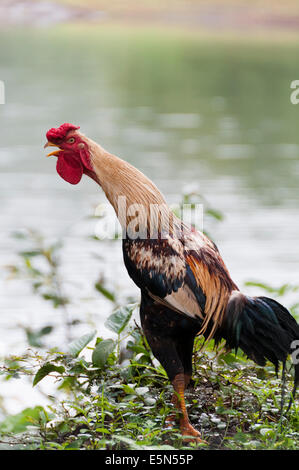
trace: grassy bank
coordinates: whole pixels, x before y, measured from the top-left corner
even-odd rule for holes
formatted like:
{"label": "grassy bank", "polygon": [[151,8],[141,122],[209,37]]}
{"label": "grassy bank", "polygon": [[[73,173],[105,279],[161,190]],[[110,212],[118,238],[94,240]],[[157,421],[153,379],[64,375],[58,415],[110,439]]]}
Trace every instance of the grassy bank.
{"label": "grassy bank", "polygon": [[[169,429],[166,425],[166,419],[171,411],[172,388],[164,370],[154,358],[141,329],[136,322],[134,314],[138,313],[138,302],[125,305],[118,305],[117,295],[109,290],[105,283],[98,281],[94,287],[98,293],[108,299],[115,308],[112,314],[107,314],[105,326],[111,335],[107,337],[100,336],[98,330],[91,330],[75,338],[72,330],[75,320],[68,315],[67,308],[72,299],[66,297],[60,283],[60,243],[47,244],[42,236],[33,232],[15,234],[22,243],[27,242],[27,248],[19,252],[20,261],[18,265],[8,267],[10,274],[31,283],[33,291],[46,302],[52,304],[53,309],[60,309],[65,326],[65,340],[62,347],[54,345],[51,336],[55,327],[50,324],[41,329],[25,328],[29,348],[22,354],[2,358],[0,372],[4,381],[28,381],[35,387],[48,382],[50,392],[42,391],[50,403],[46,406],[37,405],[14,415],[7,415],[0,424],[0,449],[17,449],[21,450],[44,449],[68,450],[77,449],[106,449],[110,450],[131,449],[297,449],[299,444],[299,425],[298,405],[293,403],[287,415],[286,410],[292,387],[291,361],[287,365],[286,383],[282,383],[281,370],[277,376],[273,366],[269,364],[263,368],[250,361],[239,351],[225,351],[221,345],[215,351],[213,340],[204,345],[202,337],[197,338],[193,357],[194,373],[192,385],[186,393],[189,415],[192,423],[202,434],[205,444],[187,443],[183,441],[178,428]],[[291,292],[297,292],[299,287],[287,285],[276,288],[260,283],[250,282],[250,286],[262,290],[268,295],[279,299]],[[221,221],[222,214],[210,207],[206,212],[206,216]],[[298,303],[289,307],[295,317],[298,313]],[[94,240],[101,245],[102,240]],[[189,200],[186,194],[183,201]]]}
{"label": "grassy bank", "polygon": [[[207,444],[186,443],[182,440],[178,428],[168,429],[164,423],[171,410],[170,400],[171,389],[164,371],[154,360],[144,337],[139,328],[128,322],[134,307],[128,306],[118,310],[108,318],[107,324],[113,333],[117,333],[117,338],[103,339],[95,336],[95,332],[91,332],[72,342],[65,353],[53,349],[46,353],[29,353],[21,357],[10,357],[1,370],[11,381],[27,374],[36,386],[48,376],[57,384],[57,398],[53,397],[49,406],[26,409],[18,415],[8,417],[0,424],[1,448],[70,450],[75,449],[183,449],[190,448],[223,449],[296,449],[299,443],[298,422],[298,408],[293,404],[287,416],[281,413],[281,379],[276,376],[272,366],[261,368],[254,365],[241,354],[215,353],[212,342],[202,351],[202,339],[197,340],[194,357],[195,372],[193,385],[186,394],[191,422],[199,429]],[[121,333],[125,335],[130,357],[121,362]],[[91,360],[86,358],[91,353]]]}

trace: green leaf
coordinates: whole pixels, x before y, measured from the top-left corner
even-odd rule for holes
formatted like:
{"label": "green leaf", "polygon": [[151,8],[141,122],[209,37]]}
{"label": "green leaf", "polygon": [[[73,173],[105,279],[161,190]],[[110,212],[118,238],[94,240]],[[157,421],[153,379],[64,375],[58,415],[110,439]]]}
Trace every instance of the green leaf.
{"label": "green leaf", "polygon": [[44,336],[48,334],[50,334],[53,329],[53,327],[49,325],[37,331],[30,330],[32,329],[30,328],[26,328],[25,330],[27,337],[28,343],[29,341],[30,346],[38,347],[42,347],[42,344],[40,340],[42,336]]}
{"label": "green leaf", "polygon": [[270,293],[274,293],[276,290],[277,289],[273,288],[270,286],[260,282],[252,281],[247,281],[246,283],[245,281],[245,286],[256,287],[258,287],[264,290],[265,290]]}
{"label": "green leaf", "polygon": [[0,432],[7,433],[9,432],[18,433],[24,432],[26,430],[27,426],[32,425],[33,422],[40,419],[40,414],[43,410],[42,406],[37,406],[33,408],[26,408],[21,412],[15,415],[9,416],[3,421],[0,424]]}
{"label": "green leaf", "polygon": [[99,342],[93,352],[92,357],[92,361],[93,365],[94,365],[101,368],[105,365],[109,355],[113,352],[115,345],[115,341],[111,339],[107,339],[100,342]]}
{"label": "green leaf", "polygon": [[111,292],[106,289],[100,282],[98,282],[95,284],[95,288],[103,295],[108,299],[113,302],[115,301],[115,295]]}
{"label": "green leaf", "polygon": [[61,374],[65,371],[65,368],[62,366],[57,366],[54,364],[47,362],[49,363],[46,363],[39,369],[34,378],[33,382],[33,386],[34,386],[44,378],[52,372],[57,372]]}
{"label": "green leaf", "polygon": [[39,256],[43,253],[39,250],[33,250],[31,251],[23,251],[19,253],[20,256],[28,258],[38,256]]}
{"label": "green leaf", "polygon": [[68,298],[51,293],[45,293],[41,296],[46,300],[48,300],[53,302],[54,308],[56,308],[60,306],[68,304],[69,302]]}
{"label": "green leaf", "polygon": [[141,447],[136,444],[135,440],[132,439],[125,436],[115,435],[114,434],[114,439],[119,441],[125,444],[129,445],[129,448],[135,450],[139,449]]}
{"label": "green leaf", "polygon": [[94,330],[89,333],[82,335],[80,338],[76,339],[69,344],[68,350],[69,354],[75,357],[77,357],[80,353],[86,346],[94,337],[96,333],[96,330]]}
{"label": "green leaf", "polygon": [[261,282],[251,281],[245,282],[245,285],[252,287],[257,287],[262,289],[269,293],[273,294],[277,294],[279,296],[284,296],[286,293],[291,292],[296,292],[299,290],[299,286],[295,285],[285,284],[276,288]]}
{"label": "green leaf", "polygon": [[219,221],[222,221],[223,219],[223,215],[220,211],[213,209],[212,210],[211,208],[206,210],[206,214],[209,215]]}
{"label": "green leaf", "polygon": [[123,387],[124,392],[127,394],[131,394],[135,395],[136,394],[135,391],[134,387],[132,387],[126,384],[124,384]]}
{"label": "green leaf", "polygon": [[119,308],[110,315],[104,323],[106,327],[107,328],[116,333],[119,335],[124,329],[128,323],[136,306],[136,304],[129,304],[129,305],[122,307]]}
{"label": "green leaf", "polygon": [[110,431],[104,428],[96,428],[95,431],[99,433],[111,434],[110,433]]}

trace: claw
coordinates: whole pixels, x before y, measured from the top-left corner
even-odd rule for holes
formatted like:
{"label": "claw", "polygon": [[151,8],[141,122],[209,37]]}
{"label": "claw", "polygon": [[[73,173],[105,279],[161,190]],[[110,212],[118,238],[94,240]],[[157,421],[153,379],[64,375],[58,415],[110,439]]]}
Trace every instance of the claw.
{"label": "claw", "polygon": [[180,425],[180,427],[183,438],[185,442],[192,442],[208,444],[205,440],[201,439],[201,435],[199,431],[198,431],[193,427],[189,421],[186,421],[182,419]]}

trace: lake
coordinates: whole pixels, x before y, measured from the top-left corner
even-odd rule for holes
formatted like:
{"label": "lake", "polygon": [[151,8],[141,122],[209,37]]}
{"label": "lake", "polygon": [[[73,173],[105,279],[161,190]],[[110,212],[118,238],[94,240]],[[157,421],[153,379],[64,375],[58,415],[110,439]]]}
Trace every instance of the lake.
{"label": "lake", "polygon": [[[146,29],[68,27],[46,29],[2,30],[0,34],[0,79],[5,83],[6,105],[0,105],[0,187],[1,233],[0,256],[1,273],[0,295],[1,355],[22,352],[27,345],[24,328],[37,329],[50,324],[56,327],[47,340],[50,346],[62,345],[65,340],[65,313],[33,294],[30,282],[20,279],[8,279],[7,265],[19,263],[18,253],[25,247],[11,233],[28,228],[40,231],[49,241],[59,239],[63,241],[60,272],[64,291],[72,300],[68,315],[80,321],[72,330],[73,335],[96,326],[100,335],[110,335],[102,324],[114,305],[94,290],[94,282],[104,276],[106,287],[117,293],[118,302],[138,298],[138,292],[126,273],[122,260],[120,241],[96,242],[90,236],[96,233],[98,220],[93,218],[97,206],[106,201],[101,191],[89,178],[74,188],[57,176],[54,159],[46,159],[44,147],[46,130],[66,122],[80,125],[83,132],[111,152],[127,160],[149,176],[163,192],[169,202],[180,203],[182,193],[195,190],[204,195],[208,205],[220,211],[224,217],[222,222],[204,219],[204,225],[218,246],[235,282],[242,288],[245,281],[254,280],[277,286],[285,283],[298,284],[299,274],[299,138],[298,125],[299,107],[290,103],[290,82],[299,78],[297,65],[298,45],[291,42],[282,43],[211,40],[200,36]],[[258,289],[245,288],[246,292],[259,294]]]}

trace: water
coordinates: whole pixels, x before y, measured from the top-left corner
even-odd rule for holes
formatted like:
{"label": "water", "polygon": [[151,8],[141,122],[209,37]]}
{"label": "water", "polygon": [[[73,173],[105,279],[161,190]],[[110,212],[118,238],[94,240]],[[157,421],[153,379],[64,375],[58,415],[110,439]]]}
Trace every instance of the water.
{"label": "water", "polygon": [[[30,285],[22,280],[8,280],[4,266],[19,261],[16,253],[22,249],[19,242],[11,237],[12,232],[26,227],[39,230],[49,239],[63,238],[64,244],[61,273],[65,291],[73,299],[69,314],[82,321],[73,332],[84,331],[95,325],[100,335],[109,335],[102,323],[112,307],[109,301],[96,294],[93,285],[100,275],[104,275],[108,287],[117,291],[121,299],[138,296],[138,292],[123,268],[120,242],[97,243],[87,238],[96,230],[96,220],[87,218],[105,198],[93,181],[87,179],[73,188],[56,175],[54,159],[44,159],[45,131],[66,121],[80,125],[83,132],[109,150],[132,163],[154,180],[170,202],[179,202],[181,193],[196,186],[210,204],[225,215],[222,223],[205,221],[205,226],[213,236],[236,283],[241,287],[248,280],[259,280],[269,284],[298,283],[299,267],[298,233],[299,179],[299,145],[298,118],[299,108],[290,103],[290,82],[297,78],[296,57],[296,44],[273,45],[211,41],[174,34],[164,35],[156,31],[69,28],[4,31],[0,32],[0,79],[6,83],[6,104],[0,106],[0,177],[1,243],[0,247],[1,285],[0,305],[1,355],[23,351],[26,346],[24,327],[39,328],[48,324],[57,326],[49,339],[51,345],[62,344],[65,337],[63,313],[33,295]],[[14,409],[25,404],[16,392],[15,398],[6,398],[6,405]]]}

